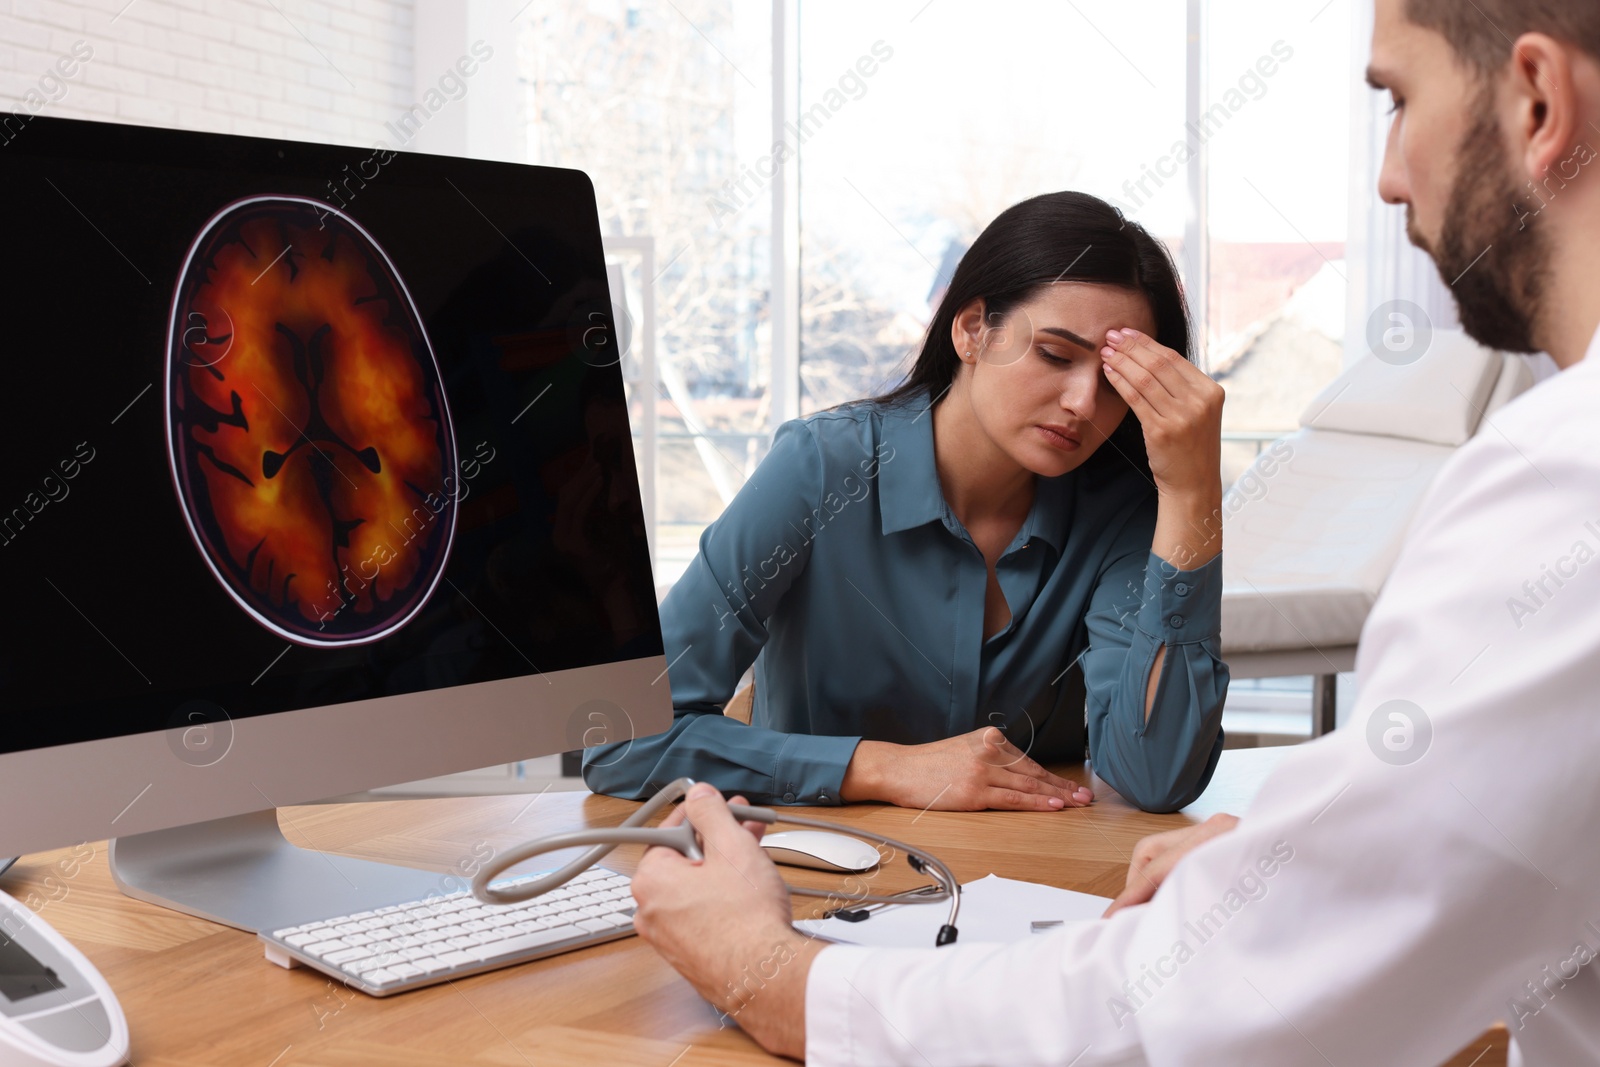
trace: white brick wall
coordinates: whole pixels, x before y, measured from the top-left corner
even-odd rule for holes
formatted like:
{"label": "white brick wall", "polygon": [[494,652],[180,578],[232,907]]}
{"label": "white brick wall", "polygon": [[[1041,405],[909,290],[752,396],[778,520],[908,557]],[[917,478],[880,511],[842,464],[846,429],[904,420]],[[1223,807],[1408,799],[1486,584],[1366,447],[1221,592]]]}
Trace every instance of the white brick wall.
{"label": "white brick wall", "polygon": [[[413,96],[413,0],[115,0],[0,0],[0,109],[53,115],[366,146],[385,135],[383,125],[409,106]],[[54,67],[80,39],[93,48],[93,57],[60,81]],[[29,91],[37,93],[34,107],[26,105]],[[38,99],[59,98],[38,107]]]}

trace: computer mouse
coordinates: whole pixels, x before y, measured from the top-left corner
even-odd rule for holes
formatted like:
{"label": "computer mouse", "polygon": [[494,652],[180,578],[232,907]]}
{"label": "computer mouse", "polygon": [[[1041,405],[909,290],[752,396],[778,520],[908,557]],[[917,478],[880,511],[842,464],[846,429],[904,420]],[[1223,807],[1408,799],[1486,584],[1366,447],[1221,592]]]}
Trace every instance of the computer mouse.
{"label": "computer mouse", "polygon": [[861,872],[876,866],[880,859],[879,853],[863,840],[845,834],[822,831],[801,830],[765,834],[760,843],[775,863],[834,872]]}

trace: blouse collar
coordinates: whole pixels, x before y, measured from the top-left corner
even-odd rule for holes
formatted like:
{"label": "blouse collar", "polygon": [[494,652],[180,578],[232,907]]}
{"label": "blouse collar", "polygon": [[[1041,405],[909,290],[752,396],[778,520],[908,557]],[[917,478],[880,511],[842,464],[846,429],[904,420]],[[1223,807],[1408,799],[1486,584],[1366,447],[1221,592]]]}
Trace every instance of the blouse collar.
{"label": "blouse collar", "polygon": [[[879,450],[879,495],[882,532],[886,535],[940,521],[955,534],[960,526],[945,502],[938,480],[933,439],[933,417],[924,392],[904,402],[882,409],[880,439],[886,447]],[[1038,479],[1033,504],[1013,546],[1020,546],[1035,538],[1044,540],[1059,552],[1064,548],[1071,515],[1073,474]]]}

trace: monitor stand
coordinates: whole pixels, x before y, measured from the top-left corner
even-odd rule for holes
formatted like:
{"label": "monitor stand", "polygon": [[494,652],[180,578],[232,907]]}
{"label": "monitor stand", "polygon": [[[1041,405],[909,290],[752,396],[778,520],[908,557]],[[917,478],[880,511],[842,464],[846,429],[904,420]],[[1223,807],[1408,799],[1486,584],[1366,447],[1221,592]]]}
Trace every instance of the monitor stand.
{"label": "monitor stand", "polygon": [[114,839],[110,845],[109,865],[115,883],[127,896],[250,932],[271,931],[298,924],[457,891],[463,880],[444,874],[302,849],[283,838],[274,809]]}

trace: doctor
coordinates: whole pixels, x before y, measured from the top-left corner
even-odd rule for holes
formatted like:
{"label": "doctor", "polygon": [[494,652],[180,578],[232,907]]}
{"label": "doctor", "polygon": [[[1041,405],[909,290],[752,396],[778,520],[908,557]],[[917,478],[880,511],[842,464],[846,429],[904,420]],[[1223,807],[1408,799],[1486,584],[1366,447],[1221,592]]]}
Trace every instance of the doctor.
{"label": "doctor", "polygon": [[[1407,208],[1409,232],[1453,286],[1467,332],[1497,349],[1547,351],[1563,370],[1503,408],[1437,475],[1360,641],[1360,700],[1347,727],[1290,753],[1241,820],[1221,819],[1141,843],[1125,891],[1104,922],[1008,946],[969,944],[920,951],[824,946],[795,935],[773,868],[710,790],[690,794],[686,812],[714,846],[700,865],[660,848],[645,855],[634,884],[638,930],[708,998],[769,1049],[818,1064],[1316,1065],[1438,1063],[1497,1019],[1507,1023],[1528,1064],[1600,1064],[1600,733],[1600,195],[1600,6],[1592,0],[1378,0],[1370,78],[1395,104],[1379,194]],[[748,1004],[731,1004],[728,985],[753,959],[783,964]]]}

